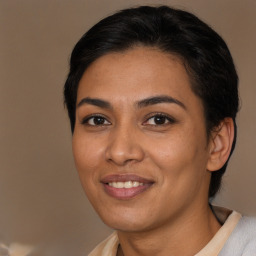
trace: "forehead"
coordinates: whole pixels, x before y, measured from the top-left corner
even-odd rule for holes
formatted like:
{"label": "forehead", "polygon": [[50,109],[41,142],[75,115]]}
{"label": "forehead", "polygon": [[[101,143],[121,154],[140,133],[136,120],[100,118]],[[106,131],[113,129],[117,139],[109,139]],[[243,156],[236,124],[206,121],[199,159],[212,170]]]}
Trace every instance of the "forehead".
{"label": "forehead", "polygon": [[178,56],[163,52],[156,48],[142,47],[137,47],[123,52],[114,53],[110,53],[99,58],[88,67],[79,83],[77,99],[78,103],[83,97],[99,97],[114,100],[118,98],[128,101],[138,100],[156,95],[168,95],[177,98],[178,100],[187,102],[196,98],[200,101],[192,90],[189,76],[187,73],[182,61]]}

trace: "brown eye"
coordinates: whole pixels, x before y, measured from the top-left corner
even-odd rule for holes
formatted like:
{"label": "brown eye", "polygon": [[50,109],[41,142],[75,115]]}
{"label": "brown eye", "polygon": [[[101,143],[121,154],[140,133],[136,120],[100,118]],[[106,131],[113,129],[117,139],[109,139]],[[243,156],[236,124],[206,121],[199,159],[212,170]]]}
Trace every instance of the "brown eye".
{"label": "brown eye", "polygon": [[86,124],[92,126],[97,126],[110,125],[110,123],[105,117],[101,116],[91,116],[82,121],[82,124]]}
{"label": "brown eye", "polygon": [[166,123],[167,122],[168,122],[167,118],[163,116],[155,116],[153,119],[155,124],[157,125],[161,125]]}
{"label": "brown eye", "polygon": [[166,115],[162,114],[157,114],[153,116],[148,119],[147,120],[145,123],[147,125],[152,125],[156,126],[163,125],[171,124],[175,122],[172,118]]}

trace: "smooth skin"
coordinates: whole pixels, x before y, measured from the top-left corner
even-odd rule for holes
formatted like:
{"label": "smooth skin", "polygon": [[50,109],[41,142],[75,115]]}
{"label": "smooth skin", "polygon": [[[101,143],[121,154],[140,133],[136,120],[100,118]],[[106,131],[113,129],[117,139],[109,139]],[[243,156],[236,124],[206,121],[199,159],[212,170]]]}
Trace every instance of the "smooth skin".
{"label": "smooth skin", "polygon": [[[201,99],[195,95],[191,88],[189,77],[181,60],[176,56],[162,52],[158,49],[140,46],[120,53],[110,53],[101,57],[91,64],[85,72],[79,84],[77,98],[76,122],[73,137],[73,154],[82,185],[91,203],[104,222],[109,226],[117,230],[120,242],[118,254],[127,256],[158,255],[192,256],[200,251],[211,239],[221,226],[208,206],[208,194],[211,172],[220,169],[228,158],[234,135],[233,121],[227,117],[214,132],[207,137],[203,105]],[[132,198],[125,200],[118,199],[107,194],[101,181],[107,175],[120,175],[134,174],[152,181],[152,185],[148,189]],[[148,100],[153,98],[158,100]]]}

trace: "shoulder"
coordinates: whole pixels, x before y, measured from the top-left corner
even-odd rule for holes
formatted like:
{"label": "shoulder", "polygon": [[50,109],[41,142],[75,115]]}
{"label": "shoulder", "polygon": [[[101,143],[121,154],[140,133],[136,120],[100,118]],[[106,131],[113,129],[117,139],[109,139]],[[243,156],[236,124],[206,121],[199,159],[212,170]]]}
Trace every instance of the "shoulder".
{"label": "shoulder", "polygon": [[243,216],[240,220],[231,234],[220,253],[219,256],[232,255],[239,255],[247,256],[256,255],[256,218],[248,217]]}
{"label": "shoulder", "polygon": [[[232,236],[237,239],[240,238],[240,239],[243,238],[244,243],[248,243],[248,242],[252,241],[256,242],[256,218],[243,216],[245,217],[243,217],[241,218],[236,227],[231,235],[232,238]],[[256,246],[256,243],[255,244]]]}
{"label": "shoulder", "polygon": [[88,256],[115,256],[116,254],[119,243],[118,237],[116,232],[114,232],[106,239],[99,244]]}

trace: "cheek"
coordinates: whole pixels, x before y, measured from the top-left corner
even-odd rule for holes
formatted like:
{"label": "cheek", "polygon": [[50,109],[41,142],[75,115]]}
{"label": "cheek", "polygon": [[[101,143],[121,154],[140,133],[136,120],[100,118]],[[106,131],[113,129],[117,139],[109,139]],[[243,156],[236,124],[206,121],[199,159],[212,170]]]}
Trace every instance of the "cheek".
{"label": "cheek", "polygon": [[[179,210],[185,205],[187,205],[200,195],[204,193],[205,189],[207,189],[206,174],[207,176],[206,167],[206,162],[207,156],[202,148],[203,140],[192,138],[189,136],[174,136],[171,140],[167,140],[161,145],[159,144],[150,151],[151,157],[157,167],[155,170],[155,175],[159,176],[160,172],[161,173],[158,196],[162,199],[158,199],[165,204],[163,206],[166,212],[171,211],[174,209]],[[170,208],[165,209],[165,205],[169,205]]]}
{"label": "cheek", "polygon": [[74,134],[72,142],[72,146],[74,159],[75,163],[83,189],[92,205],[96,205],[99,200],[100,200],[98,195],[99,191],[99,174],[98,170],[100,169],[100,160],[102,156],[102,145],[98,145],[97,140],[92,140],[87,136],[78,136]]}
{"label": "cheek", "polygon": [[206,139],[202,133],[198,133],[193,129],[189,129],[180,133],[171,134],[167,136],[161,140],[157,140],[153,141],[154,147],[149,147],[149,153],[150,157],[162,172],[163,177],[168,176],[167,180],[175,186],[178,184],[179,178],[182,181],[189,180],[188,177],[191,177],[191,180],[195,180],[197,176],[204,175],[206,168],[207,158],[206,143]]}
{"label": "cheek", "polygon": [[161,166],[166,167],[170,166],[171,167],[179,164],[180,165],[184,164],[188,161],[192,160],[194,158],[195,152],[194,153],[195,148],[192,147],[192,143],[182,136],[177,135],[175,136],[170,135],[160,140],[159,139],[154,141],[154,146],[148,147],[149,151],[150,157]]}
{"label": "cheek", "polygon": [[100,163],[100,159],[102,158],[103,152],[103,148],[102,144],[98,143],[98,140],[92,140],[88,137],[82,136],[78,136],[74,134],[72,142],[72,146],[74,159],[77,171],[78,171],[81,181],[83,185],[84,186],[93,182],[95,182],[94,183],[98,181],[97,173],[97,169]]}

